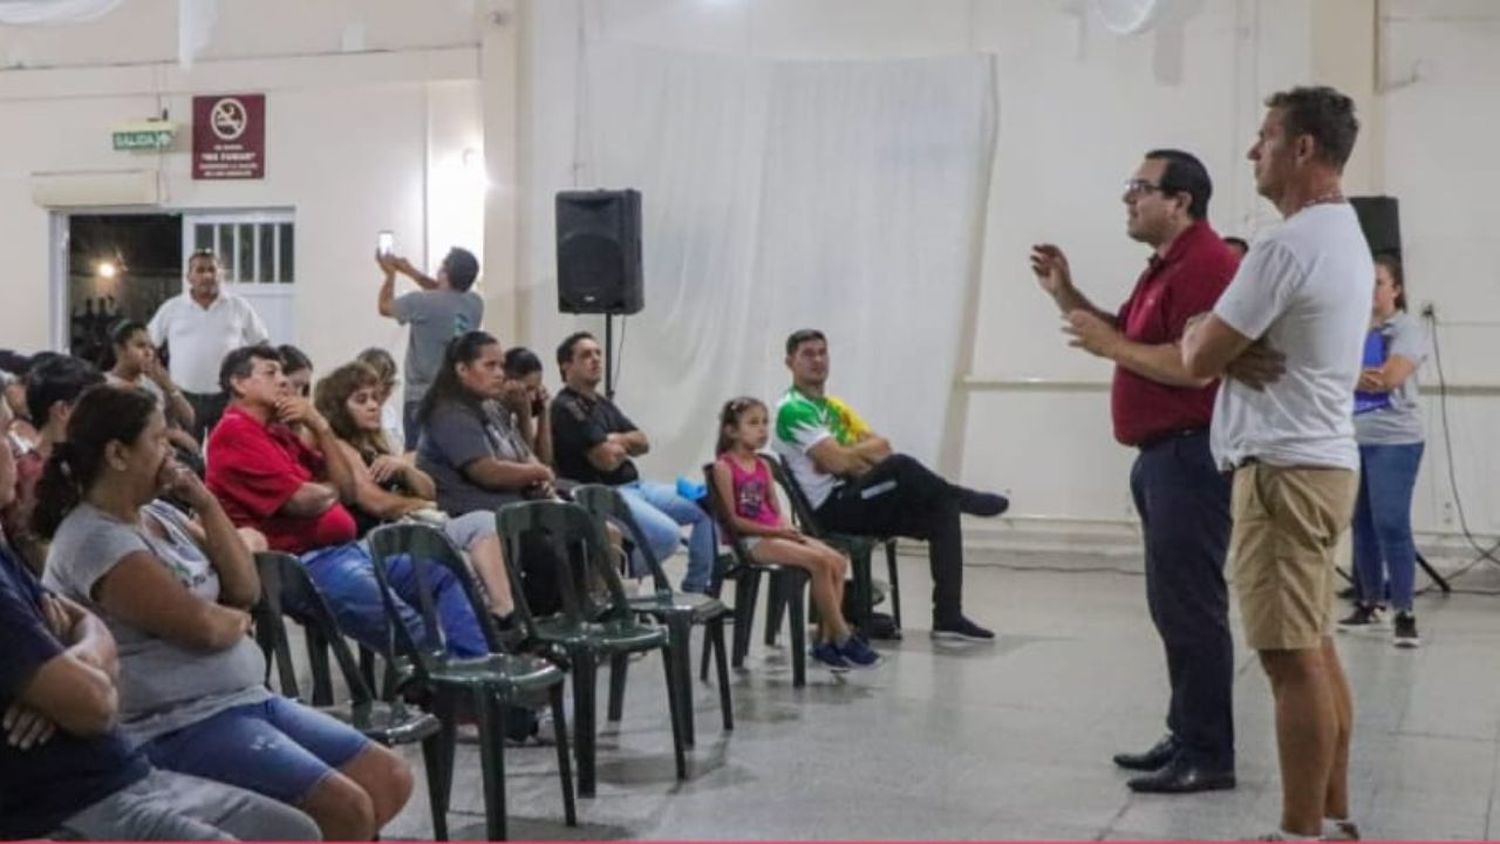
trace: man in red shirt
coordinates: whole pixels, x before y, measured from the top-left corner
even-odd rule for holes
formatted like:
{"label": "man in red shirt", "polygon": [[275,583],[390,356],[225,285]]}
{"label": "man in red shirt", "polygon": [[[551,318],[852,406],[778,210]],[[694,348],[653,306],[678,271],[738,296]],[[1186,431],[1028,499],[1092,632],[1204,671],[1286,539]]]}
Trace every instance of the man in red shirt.
{"label": "man in red shirt", "polygon": [[[219,380],[231,402],[206,442],[207,484],[236,526],[256,528],[264,534],[271,549],[299,555],[313,581],[333,609],[345,632],[377,650],[387,642],[385,610],[366,545],[356,542],[356,524],[343,502],[354,498],[354,474],[342,454],[330,425],[309,400],[292,394],[277,351],[266,344],[233,350],[223,360]],[[462,656],[486,655],[487,643],[459,582],[440,565],[427,569],[448,650]],[[400,557],[387,561],[391,584],[398,597],[397,608],[418,642],[424,637],[421,615],[411,607],[420,602],[409,558]],[[294,424],[308,431],[317,444],[310,448],[292,428]]]}
{"label": "man in red shirt", "polygon": [[1164,643],[1171,689],[1166,736],[1146,753],[1115,755],[1115,764],[1128,769],[1154,772],[1128,781],[1133,791],[1180,793],[1235,787],[1232,698],[1233,658],[1224,567],[1230,527],[1229,486],[1211,458],[1208,434],[1217,383],[1187,376],[1177,347],[1189,318],[1210,310],[1232,277],[1238,262],[1206,220],[1212,181],[1196,157],[1177,150],[1150,151],[1124,190],[1128,235],[1155,249],[1129,298],[1116,315],[1098,309],[1074,286],[1066,257],[1055,245],[1034,246],[1030,262],[1043,290],[1051,296],[1063,314],[1071,345],[1116,362],[1110,401],[1116,440],[1140,450],[1129,481],[1144,533],[1147,598],[1151,617]]}

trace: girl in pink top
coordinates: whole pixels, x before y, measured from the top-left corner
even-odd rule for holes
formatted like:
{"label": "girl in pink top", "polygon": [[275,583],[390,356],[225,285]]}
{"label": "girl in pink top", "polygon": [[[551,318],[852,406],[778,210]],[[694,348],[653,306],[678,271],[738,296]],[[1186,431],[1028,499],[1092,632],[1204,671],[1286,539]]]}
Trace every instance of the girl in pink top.
{"label": "girl in pink top", "polygon": [[811,656],[836,671],[877,665],[881,658],[860,638],[853,635],[841,611],[848,558],[839,551],[793,527],[781,515],[767,459],[758,453],[769,441],[767,405],[754,398],[739,398],[726,403],[721,414],[713,490],[719,498],[717,510],[733,523],[725,526],[744,539],[754,562],[792,566],[809,570],[811,597],[819,615],[818,639]]}

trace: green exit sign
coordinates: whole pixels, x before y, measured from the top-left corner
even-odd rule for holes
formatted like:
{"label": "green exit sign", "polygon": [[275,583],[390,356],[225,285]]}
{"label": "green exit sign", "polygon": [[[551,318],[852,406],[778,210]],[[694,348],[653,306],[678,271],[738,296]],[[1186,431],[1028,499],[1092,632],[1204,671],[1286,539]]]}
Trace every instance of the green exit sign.
{"label": "green exit sign", "polygon": [[160,150],[170,148],[175,134],[175,125],[168,123],[149,123],[117,128],[112,132],[113,149],[117,151],[148,150]]}

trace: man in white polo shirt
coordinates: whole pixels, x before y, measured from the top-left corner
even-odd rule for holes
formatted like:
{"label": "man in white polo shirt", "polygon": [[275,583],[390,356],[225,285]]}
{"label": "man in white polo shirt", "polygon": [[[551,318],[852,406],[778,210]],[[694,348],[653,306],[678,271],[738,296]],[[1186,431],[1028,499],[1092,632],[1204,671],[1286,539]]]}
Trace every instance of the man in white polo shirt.
{"label": "man in white polo shirt", "polygon": [[223,413],[227,399],[219,385],[219,369],[224,356],[235,348],[267,342],[269,335],[262,321],[247,301],[221,289],[217,257],[209,250],[197,250],[189,257],[186,276],[188,289],[162,304],[147,326],[151,339],[156,346],[168,345],[170,377],[183,391],[195,414],[195,430],[191,432],[201,443]]}
{"label": "man in white polo shirt", "polygon": [[[1182,341],[1182,360],[1191,377],[1229,376],[1220,386],[1211,427],[1211,448],[1221,468],[1233,471],[1230,564],[1249,646],[1257,651],[1273,692],[1283,795],[1279,839],[1358,839],[1357,829],[1349,818],[1347,779],[1352,702],[1331,634],[1335,551],[1350,524],[1357,493],[1359,458],[1353,423],[1353,392],[1360,375],[1374,276],[1373,261],[1353,209],[1341,194],[1341,174],[1359,131],[1352,99],[1328,87],[1295,88],[1270,97],[1257,141],[1250,151],[1258,192],[1276,205],[1284,221],[1259,237],[1211,313],[1192,322]],[[1238,378],[1236,360],[1279,353],[1284,372],[1267,380]]]}

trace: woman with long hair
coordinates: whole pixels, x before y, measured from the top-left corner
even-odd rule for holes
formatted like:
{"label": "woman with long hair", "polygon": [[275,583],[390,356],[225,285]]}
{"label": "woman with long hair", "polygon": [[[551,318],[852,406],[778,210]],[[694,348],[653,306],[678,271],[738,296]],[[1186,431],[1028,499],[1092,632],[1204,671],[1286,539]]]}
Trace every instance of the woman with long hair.
{"label": "woman with long hair", "polygon": [[[549,466],[553,464],[553,452],[550,419],[550,396],[543,382],[543,365],[536,353],[525,347],[518,346],[506,350],[503,357],[503,368],[507,382],[507,391],[519,391],[525,393],[526,405],[524,412],[512,412],[516,425],[541,461]],[[518,399],[507,404],[520,404]]]}
{"label": "woman with long hair", "polygon": [[381,405],[382,421],[381,426],[388,440],[387,450],[393,453],[403,452],[405,439],[401,409],[397,403],[391,400],[399,380],[397,363],[391,353],[380,347],[372,346],[363,350],[356,356],[355,360],[368,366],[374,371],[379,381],[378,399]]}
{"label": "woman with long hair", "polygon": [[1424,448],[1425,439],[1418,399],[1417,369],[1428,354],[1428,337],[1419,320],[1408,313],[1401,263],[1394,255],[1377,255],[1371,326],[1366,342],[1364,363],[1355,398],[1355,430],[1361,458],[1360,482],[1353,523],[1353,543],[1357,598],[1353,613],[1339,622],[1339,628],[1350,632],[1384,625],[1382,613],[1387,596],[1394,611],[1393,645],[1410,649],[1420,644],[1413,608],[1416,555],[1410,519],[1414,487]]}
{"label": "woman with long hair", "polygon": [[[424,511],[436,511],[436,485],[431,477],[407,461],[391,453],[389,440],[382,428],[381,384],[375,371],[363,363],[355,362],[339,367],[315,384],[315,406],[328,420],[356,474],[355,501],[349,502],[361,535],[381,524]],[[492,513],[477,511],[453,518],[442,518],[442,528],[455,545],[465,550],[488,598],[492,614],[503,617],[511,613],[513,601]]]}
{"label": "woman with long hair", "polygon": [[[158,767],[237,785],[296,806],[313,817],[327,839],[368,839],[401,810],[411,792],[412,776],[404,760],[343,723],[264,688],[266,666],[260,650],[249,637],[249,608],[259,598],[260,585],[251,554],[223,509],[198,478],[172,460],[164,417],[149,393],[105,385],[84,392],[69,417],[66,441],[56,444],[38,486],[35,528],[51,541],[44,582],[104,619],[120,646],[120,726]],[[158,500],[165,493],[191,505],[197,522]]]}

